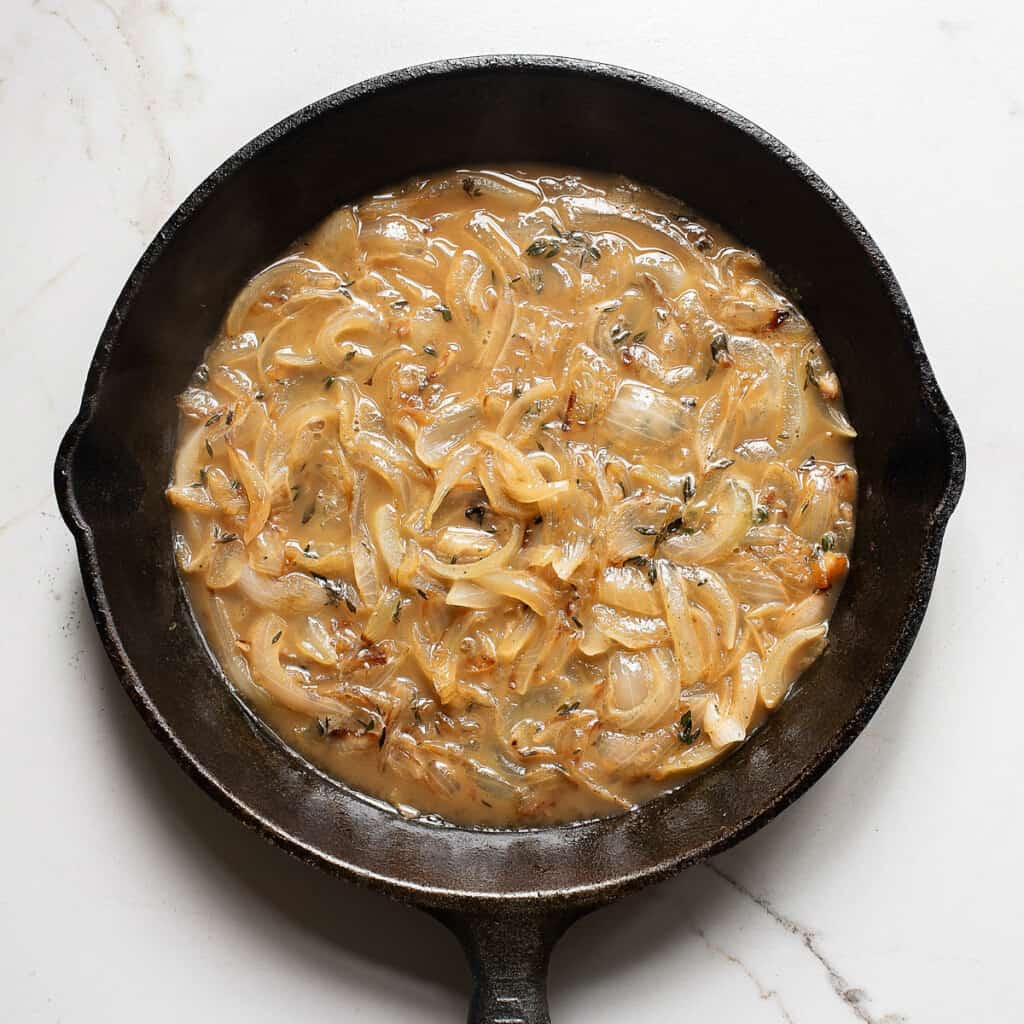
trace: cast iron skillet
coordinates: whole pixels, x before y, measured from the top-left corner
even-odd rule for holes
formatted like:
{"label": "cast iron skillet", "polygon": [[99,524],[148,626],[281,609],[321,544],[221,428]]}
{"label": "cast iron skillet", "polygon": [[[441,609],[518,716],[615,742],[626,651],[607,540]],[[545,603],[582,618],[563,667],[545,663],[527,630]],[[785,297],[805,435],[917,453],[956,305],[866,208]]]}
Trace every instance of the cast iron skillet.
{"label": "cast iron skillet", "polygon": [[[547,1022],[546,970],[552,944],[579,914],[723,850],[765,824],[817,780],[861,731],[890,687],[914,640],[931,591],[943,531],[963,486],[966,456],[960,431],[934,380],[904,297],[871,237],[833,192],[777,140],[736,114],[694,93],[634,72],[570,59],[516,56],[448,61],[389,74],[335,94],[282,121],[231,157],[183,203],[146,251],[116,302],[90,369],[80,413],[62,442],[55,469],[56,492],[64,518],[75,536],[88,598],[102,639],[128,693],[157,737],[207,792],[264,836],[311,863],[424,908],[452,927],[463,943],[475,976],[470,1021]],[[333,208],[381,185],[433,168],[519,161],[546,161],[620,172],[683,198],[757,249],[798,297],[834,361],[857,427],[861,496],[852,574],[835,615],[829,649],[762,730],[732,756],[684,788],[610,820],[529,831],[484,832],[405,821],[316,772],[257,723],[229,692],[198,633],[174,569],[165,490],[177,424],[174,397],[182,390],[234,293],[250,275]]]}

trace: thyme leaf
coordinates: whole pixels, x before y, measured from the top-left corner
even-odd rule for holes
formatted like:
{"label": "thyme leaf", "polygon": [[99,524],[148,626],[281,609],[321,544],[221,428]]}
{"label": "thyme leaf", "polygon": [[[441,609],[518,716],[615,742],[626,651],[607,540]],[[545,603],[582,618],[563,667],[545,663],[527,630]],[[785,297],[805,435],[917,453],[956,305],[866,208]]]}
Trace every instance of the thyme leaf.
{"label": "thyme leaf", "polygon": [[692,711],[688,710],[681,716],[677,733],[679,739],[683,744],[692,745],[699,737],[702,731],[698,728],[695,732],[693,728]]}

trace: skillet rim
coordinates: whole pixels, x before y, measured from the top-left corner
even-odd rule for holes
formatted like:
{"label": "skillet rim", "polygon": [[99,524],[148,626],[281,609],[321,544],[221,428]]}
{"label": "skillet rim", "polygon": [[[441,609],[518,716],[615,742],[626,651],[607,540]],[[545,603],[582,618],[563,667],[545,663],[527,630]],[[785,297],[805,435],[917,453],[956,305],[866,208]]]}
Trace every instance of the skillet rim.
{"label": "skillet rim", "polygon": [[[824,181],[778,139],[738,113],[691,90],[645,73],[584,59],[518,54],[444,59],[378,75],[321,98],[277,122],[227,158],[188,195],[147,246],[120,293],[102,332],[87,376],[80,410],[61,441],[54,472],[55,492],[62,516],[73,534],[88,601],[102,642],[123,686],[151,731],[201,788],[246,825],[296,857],[331,872],[423,906],[480,911],[512,906],[537,908],[596,905],[666,877],[733,846],[768,823],[816,782],[860,734],[890,689],[916,638],[933,587],[944,531],[963,488],[967,457],[961,431],[939,388],[902,290],[874,240],[848,207]],[[285,136],[308,125],[326,113],[370,95],[414,84],[419,80],[451,78],[486,71],[520,73],[557,72],[616,81],[687,104],[724,121],[785,163],[832,211],[868,259],[901,325],[901,332],[920,376],[920,392],[941,436],[947,460],[945,482],[940,499],[930,514],[910,603],[889,644],[889,654],[872,687],[840,729],[829,738],[818,757],[755,812],[721,836],[641,869],[617,873],[597,882],[546,890],[499,892],[443,888],[371,871],[327,853],[279,826],[230,791],[192,755],[154,704],[125,650],[107,600],[91,530],[78,505],[72,472],[76,450],[96,411],[112,353],[128,311],[151,269],[181,230],[240,168]]]}

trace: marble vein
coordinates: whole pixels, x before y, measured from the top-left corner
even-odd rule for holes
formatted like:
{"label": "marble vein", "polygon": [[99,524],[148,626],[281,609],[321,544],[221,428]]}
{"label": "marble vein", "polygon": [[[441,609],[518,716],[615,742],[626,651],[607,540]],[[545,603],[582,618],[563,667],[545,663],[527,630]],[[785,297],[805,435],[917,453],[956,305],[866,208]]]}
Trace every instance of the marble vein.
{"label": "marble vein", "polygon": [[105,72],[109,72],[109,67],[96,50],[89,38],[70,17],[67,13],[61,10],[42,6],[41,0],[34,0],[33,6],[47,15],[55,18],[65,24],[80,41],[95,63]]}
{"label": "marble vein", "polygon": [[[148,127],[156,152],[156,179],[148,173],[142,187],[144,195],[149,184],[155,186],[161,204],[165,209],[170,206],[173,193],[173,157],[161,121],[161,113],[155,98],[149,92],[146,83],[151,76],[148,72],[146,56],[126,24],[127,19],[106,0],[95,0],[97,6],[106,11],[113,23],[114,28],[126,49],[137,72],[135,76],[141,107],[142,118]],[[144,236],[149,234],[149,227],[140,217],[129,218],[129,223]]]}
{"label": "marble vein", "polygon": [[79,253],[64,263],[52,274],[37,287],[32,290],[27,298],[15,308],[11,316],[11,322],[15,323],[26,313],[35,306],[38,301],[48,290],[59,282],[81,259],[83,254]]}
{"label": "marble vein", "polygon": [[709,939],[705,932],[696,926],[695,931],[709,951],[715,955],[736,966],[749,978],[756,988],[760,999],[764,1001],[773,1001],[777,1007],[785,1024],[795,1024],[794,1019],[788,1011],[779,994],[775,989],[768,988],[747,965],[738,957]]}
{"label": "marble vein", "polygon": [[54,498],[52,493],[48,491],[28,507],[0,522],[0,537],[10,529],[37,513]]}
{"label": "marble vein", "polygon": [[841,1001],[862,1024],[907,1024],[908,1018],[901,1014],[887,1014],[879,1019],[864,1005],[868,996],[864,989],[850,984],[821,949],[815,932],[777,909],[767,898],[754,892],[716,865],[708,863],[704,866],[720,879],[759,907],[774,921],[790,934],[799,939],[826,972],[830,986]]}

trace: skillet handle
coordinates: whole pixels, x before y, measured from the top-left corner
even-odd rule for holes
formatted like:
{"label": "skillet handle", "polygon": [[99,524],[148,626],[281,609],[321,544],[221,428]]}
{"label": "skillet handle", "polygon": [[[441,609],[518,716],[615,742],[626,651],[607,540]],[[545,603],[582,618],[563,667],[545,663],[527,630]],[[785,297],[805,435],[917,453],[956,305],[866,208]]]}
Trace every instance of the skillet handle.
{"label": "skillet handle", "polygon": [[430,912],[456,935],[464,949],[473,976],[473,987],[467,1024],[550,1024],[547,996],[547,982],[549,959],[553,946],[569,926],[581,915],[582,911],[575,909],[530,913],[512,912],[464,913],[435,910]]}

